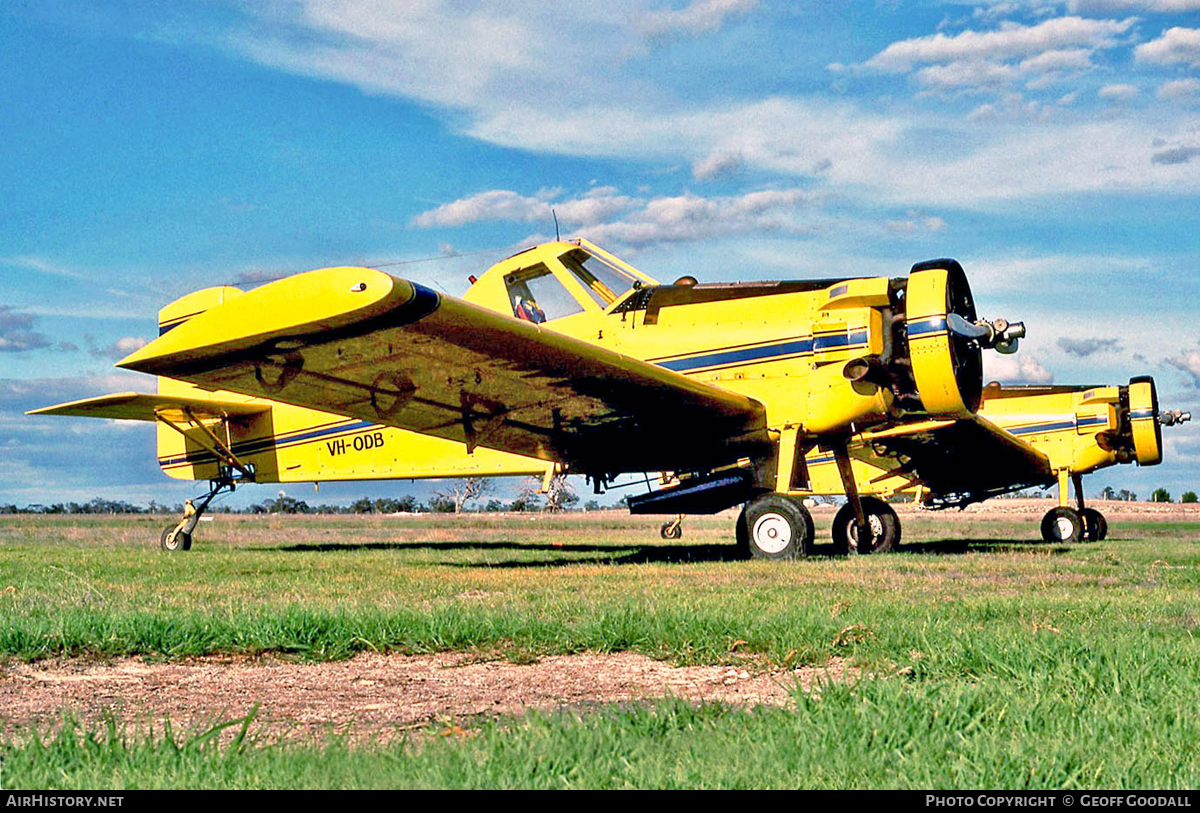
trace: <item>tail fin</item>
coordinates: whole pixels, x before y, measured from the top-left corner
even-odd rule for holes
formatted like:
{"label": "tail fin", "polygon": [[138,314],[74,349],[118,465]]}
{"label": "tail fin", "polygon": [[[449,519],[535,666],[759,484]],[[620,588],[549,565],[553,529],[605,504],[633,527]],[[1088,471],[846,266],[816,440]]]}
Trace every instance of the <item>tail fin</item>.
{"label": "tail fin", "polygon": [[163,335],[194,316],[243,294],[240,289],[230,286],[218,286],[204,289],[188,294],[164,306],[159,312],[159,336]]}

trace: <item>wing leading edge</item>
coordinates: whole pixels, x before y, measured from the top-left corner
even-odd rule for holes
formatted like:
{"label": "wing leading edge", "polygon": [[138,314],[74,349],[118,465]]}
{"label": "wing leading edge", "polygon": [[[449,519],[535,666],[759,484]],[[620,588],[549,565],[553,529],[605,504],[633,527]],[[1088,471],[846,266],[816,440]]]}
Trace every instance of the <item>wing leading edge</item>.
{"label": "wing leading edge", "polygon": [[26,413],[30,415],[51,415],[102,418],[124,420],[156,421],[160,416],[175,421],[183,421],[190,417],[201,419],[211,419],[258,414],[270,410],[268,405],[133,392],[123,392],[69,402],[32,410]]}
{"label": "wing leading edge", "polygon": [[767,442],[764,407],[753,399],[704,384],[658,366],[560,334],[550,328],[520,321],[369,268],[336,268],[310,272],[271,283],[204,312],[123,360],[118,366],[189,381],[207,389],[221,389],[332,412],[462,442],[569,464],[576,471],[599,473],[648,470],[683,470],[721,465],[760,450]]}

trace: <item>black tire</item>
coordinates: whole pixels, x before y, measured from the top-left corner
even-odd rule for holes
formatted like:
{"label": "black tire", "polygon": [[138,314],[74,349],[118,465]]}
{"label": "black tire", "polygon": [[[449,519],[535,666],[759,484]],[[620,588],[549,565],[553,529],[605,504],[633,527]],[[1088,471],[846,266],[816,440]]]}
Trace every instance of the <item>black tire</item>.
{"label": "black tire", "polygon": [[745,559],[751,558],[748,527],[746,521],[747,506],[743,507],[737,518],[735,525],[735,533],[736,547],[739,557]]}
{"label": "black tire", "polygon": [[769,494],[750,503],[744,511],[744,523],[747,547],[751,557],[765,559],[793,559],[811,555],[814,531],[811,515],[802,503],[780,494]]}
{"label": "black tire", "polygon": [[175,535],[175,539],[169,542],[168,539],[171,533],[176,527],[176,525],[169,525],[164,528],[160,537],[160,545],[163,550],[171,552],[186,551],[190,550],[192,539],[191,534],[182,531]]}
{"label": "black tire", "polygon": [[1084,522],[1078,511],[1069,507],[1056,507],[1047,512],[1041,523],[1041,531],[1043,540],[1049,543],[1078,542],[1083,539],[1084,531]]}
{"label": "black tire", "polygon": [[1084,526],[1084,537],[1089,541],[1097,541],[1104,540],[1107,535],[1107,523],[1103,514],[1096,510],[1091,508],[1086,508],[1080,513]]}
{"label": "black tire", "polygon": [[872,531],[872,537],[868,546],[861,546],[857,538],[857,530],[852,506],[848,503],[841,508],[835,516],[832,526],[832,532],[835,548],[841,552],[880,553],[892,550],[899,546],[901,541],[901,528],[899,518],[891,507],[883,500],[870,496],[861,498],[863,510]]}
{"label": "black tire", "polygon": [[682,523],[680,522],[670,521],[662,525],[660,529],[660,534],[663,539],[672,540],[681,538],[683,534]]}

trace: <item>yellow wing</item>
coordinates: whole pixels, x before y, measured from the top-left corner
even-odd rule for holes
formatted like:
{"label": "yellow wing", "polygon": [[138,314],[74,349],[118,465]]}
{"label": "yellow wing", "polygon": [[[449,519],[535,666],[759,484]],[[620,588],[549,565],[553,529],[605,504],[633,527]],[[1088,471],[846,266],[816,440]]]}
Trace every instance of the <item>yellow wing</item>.
{"label": "yellow wing", "polygon": [[915,478],[930,489],[935,496],[934,502],[946,505],[964,505],[1025,487],[1047,485],[1055,479],[1047,456],[1032,446],[980,416],[976,415],[967,419],[926,421],[863,434],[851,449],[852,455],[876,467]]}
{"label": "yellow wing", "polygon": [[161,416],[178,423],[188,419],[188,411],[195,419],[204,420],[257,414],[269,410],[269,405],[131,392],[123,392],[74,401],[28,411],[28,415],[54,415],[149,421],[154,422]]}
{"label": "yellow wing", "polygon": [[689,379],[680,374],[448,296],[369,268],[338,268],[315,271],[271,283],[199,314],[122,361],[119,366],[189,381],[207,389],[232,391],[335,413],[463,442],[568,464],[577,471],[601,474],[645,470],[684,470],[732,462],[768,444],[763,405],[750,398]]}

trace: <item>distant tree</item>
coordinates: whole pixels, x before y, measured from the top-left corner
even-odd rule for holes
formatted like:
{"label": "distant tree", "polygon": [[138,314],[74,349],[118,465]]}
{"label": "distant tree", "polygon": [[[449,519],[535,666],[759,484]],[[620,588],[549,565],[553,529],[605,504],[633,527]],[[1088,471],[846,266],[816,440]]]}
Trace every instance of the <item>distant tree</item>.
{"label": "distant tree", "polygon": [[1183,493],[1180,499],[1180,503],[1187,504],[1192,504],[1196,503],[1200,500],[1195,492],[1191,491],[1188,491]]}
{"label": "distant tree", "polygon": [[520,489],[517,496],[511,503],[509,507],[511,511],[520,512],[531,512],[541,510],[542,506],[541,498],[539,493],[541,478],[534,476],[531,483],[527,481]]}
{"label": "distant tree", "polygon": [[311,509],[306,502],[290,497],[284,491],[279,491],[275,499],[264,501],[261,505],[261,510],[255,513],[282,513],[286,514],[311,513]]}
{"label": "distant tree", "polygon": [[555,513],[566,511],[570,506],[578,502],[579,498],[574,492],[569,483],[565,474],[558,474],[551,479],[546,496],[545,511]]}
{"label": "distant tree", "polygon": [[429,500],[429,508],[431,512],[438,513],[456,513],[456,506],[453,499],[445,495],[436,494]]}
{"label": "distant tree", "polygon": [[1160,487],[1153,492],[1151,499],[1153,502],[1160,503],[1168,503],[1172,502],[1171,494],[1164,488]]}
{"label": "distant tree", "polygon": [[1117,492],[1116,499],[1123,501],[1136,501],[1137,497],[1136,494],[1125,489],[1122,489]]}
{"label": "distant tree", "polygon": [[501,512],[505,510],[505,506],[499,499],[492,498],[487,503],[484,510],[488,512]]}
{"label": "distant tree", "polygon": [[453,506],[453,513],[461,513],[467,502],[481,496],[491,488],[491,481],[485,478],[473,477],[452,481],[436,496],[445,500],[449,500]]}
{"label": "distant tree", "polygon": [[1107,500],[1114,500],[1116,497],[1116,493],[1114,489],[1110,486],[1105,486],[1101,493],[1102,499]]}
{"label": "distant tree", "polygon": [[583,511],[594,511],[601,510],[601,506],[597,501],[593,499],[586,502],[583,507]]}

